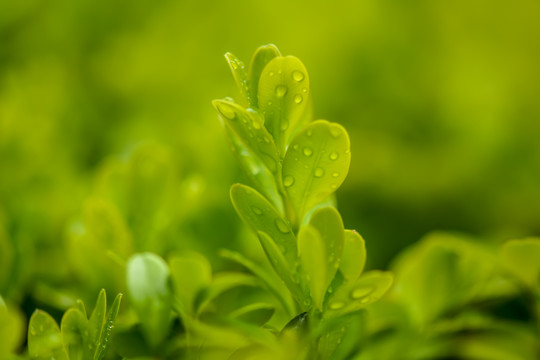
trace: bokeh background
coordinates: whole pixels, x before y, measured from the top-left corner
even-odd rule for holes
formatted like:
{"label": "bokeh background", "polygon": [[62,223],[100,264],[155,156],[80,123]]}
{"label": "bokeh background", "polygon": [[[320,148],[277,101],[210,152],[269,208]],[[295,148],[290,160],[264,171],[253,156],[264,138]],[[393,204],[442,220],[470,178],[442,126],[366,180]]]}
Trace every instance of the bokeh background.
{"label": "bokeh background", "polygon": [[0,294],[30,310],[35,305],[65,308],[74,296],[93,300],[99,287],[117,288],[111,267],[134,251],[152,251],[164,255],[188,249],[204,253],[220,269],[219,248],[232,248],[257,255],[257,242],[250,243],[227,197],[230,184],[244,180],[229,150],[210,100],[238,94],[223,56],[228,50],[247,62],[257,46],[274,42],[284,54],[299,56],[309,70],[316,117],[339,122],[350,131],[353,157],[349,177],[338,193],[338,204],[347,228],[357,229],[367,240],[369,268],[386,268],[396,253],[434,229],[466,232],[481,241],[499,243],[507,239],[540,234],[540,2],[531,0],[428,1],[367,0],[333,1],[192,1],[0,0]]}

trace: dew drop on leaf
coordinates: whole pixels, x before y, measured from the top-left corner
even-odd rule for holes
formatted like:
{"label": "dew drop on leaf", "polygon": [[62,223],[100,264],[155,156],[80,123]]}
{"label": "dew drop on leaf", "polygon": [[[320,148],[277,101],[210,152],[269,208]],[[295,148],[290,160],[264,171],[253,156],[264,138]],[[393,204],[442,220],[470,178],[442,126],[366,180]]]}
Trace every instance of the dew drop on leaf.
{"label": "dew drop on leaf", "polygon": [[361,287],[353,290],[350,295],[352,299],[357,300],[365,297],[374,291],[375,290],[371,287]]}
{"label": "dew drop on leaf", "polygon": [[219,111],[220,111],[223,116],[230,120],[235,120],[236,118],[236,112],[230,107],[222,104],[218,104]]}
{"label": "dew drop on leaf", "polygon": [[343,132],[340,126],[336,124],[332,124],[331,126],[330,124],[330,131],[331,135],[335,138],[337,138],[341,136]]}
{"label": "dew drop on leaf", "polygon": [[284,120],[281,125],[280,128],[281,132],[282,131],[288,130],[287,129],[289,126],[289,122],[286,120]]}
{"label": "dew drop on leaf", "polygon": [[333,172],[332,175],[332,177],[338,177],[339,175],[339,173],[337,172]]}
{"label": "dew drop on leaf", "polygon": [[297,105],[298,104],[302,103],[303,99],[302,95],[298,94],[294,96],[294,101]]}
{"label": "dew drop on leaf", "polygon": [[277,85],[275,89],[276,96],[282,98],[280,97],[284,97],[287,94],[288,88],[284,85]]}
{"label": "dew drop on leaf", "polygon": [[275,224],[278,230],[283,233],[289,233],[290,231],[289,227],[287,225],[282,219],[279,218],[275,220]]}
{"label": "dew drop on leaf", "polygon": [[316,168],[314,172],[314,176],[318,178],[322,177],[324,174],[324,169],[320,167],[319,167],[317,168]]}
{"label": "dew drop on leaf", "polygon": [[339,156],[337,152],[332,152],[329,156],[330,159],[334,161],[335,160],[337,160]]}
{"label": "dew drop on leaf", "polygon": [[335,301],[337,302],[332,302],[329,306],[330,309],[333,310],[338,310],[344,307],[345,305],[345,303],[341,301]]}
{"label": "dew drop on leaf", "polygon": [[306,132],[307,137],[311,137],[313,134],[312,130],[311,129]]}
{"label": "dew drop on leaf", "polygon": [[312,149],[308,147],[305,147],[303,150],[304,155],[308,157],[310,157],[313,153]]}
{"label": "dew drop on leaf", "polygon": [[300,82],[304,80],[304,74],[300,71],[294,71],[292,74],[293,79],[298,82]]}
{"label": "dew drop on leaf", "polygon": [[269,76],[272,76],[270,77],[274,76],[274,72],[272,71],[270,71],[269,74]]}
{"label": "dew drop on leaf", "polygon": [[257,208],[259,207],[252,206],[252,208],[251,208],[254,214],[255,213],[257,215],[262,215],[262,213],[261,209]]}
{"label": "dew drop on leaf", "polygon": [[294,144],[293,147],[294,150],[298,150],[299,148],[299,144]]}
{"label": "dew drop on leaf", "polygon": [[293,176],[289,175],[286,175],[283,180],[283,184],[285,187],[289,187],[293,185],[295,180]]}

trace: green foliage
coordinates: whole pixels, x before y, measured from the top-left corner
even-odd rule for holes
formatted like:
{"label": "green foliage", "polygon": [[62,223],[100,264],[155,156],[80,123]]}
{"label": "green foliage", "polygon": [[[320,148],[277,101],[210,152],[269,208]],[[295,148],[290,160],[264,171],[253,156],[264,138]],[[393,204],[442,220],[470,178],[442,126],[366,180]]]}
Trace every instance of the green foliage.
{"label": "green foliage", "polygon": [[28,333],[28,350],[30,358],[35,359],[88,360],[99,360],[103,359],[111,341],[111,337],[118,313],[122,296],[121,294],[117,295],[110,309],[107,311],[106,293],[103,289],[99,294],[96,304],[90,318],[87,318],[86,310],[82,301],[78,301],[76,305],[65,312],[62,319],[60,328],[56,322],[47,312],[38,309],[32,315],[29,322]]}
{"label": "green foliage", "polygon": [[[306,69],[299,59],[291,56],[281,56],[273,44],[256,50],[247,73],[252,75],[247,78],[244,64],[230,53],[226,56],[242,96],[238,104],[231,99],[213,101],[231,142],[237,145],[232,151],[243,153],[252,160],[252,167],[243,167],[256,189],[238,184],[231,186],[231,199],[239,215],[257,236],[270,264],[286,286],[295,302],[297,312],[306,312],[309,325],[306,334],[298,339],[300,343],[306,341],[307,351],[305,355],[327,358],[337,349],[346,333],[334,333],[326,319],[360,311],[383,296],[391,286],[393,277],[390,273],[372,272],[361,276],[365,261],[364,242],[349,231],[345,231],[340,214],[330,203],[331,196],[345,180],[350,164],[350,144],[348,134],[342,126],[323,120],[311,122],[309,78]],[[346,238],[349,251],[342,272],[340,268]],[[268,276],[258,270],[257,275],[267,283]],[[275,188],[264,188],[263,184],[276,184]],[[239,104],[247,104],[247,109]],[[241,165],[246,163],[239,158]],[[259,74],[258,80],[253,77]]]}

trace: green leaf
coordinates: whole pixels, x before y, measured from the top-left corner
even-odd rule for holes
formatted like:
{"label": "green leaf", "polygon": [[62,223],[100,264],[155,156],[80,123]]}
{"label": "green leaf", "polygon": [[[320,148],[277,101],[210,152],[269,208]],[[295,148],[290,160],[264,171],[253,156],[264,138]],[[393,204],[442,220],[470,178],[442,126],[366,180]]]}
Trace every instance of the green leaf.
{"label": "green leaf", "polygon": [[348,172],[350,161],[350,144],[348,134],[341,125],[321,120],[312,123],[299,133],[292,141],[283,160],[283,184],[300,223],[306,213],[314,206],[324,200],[342,184]]}
{"label": "green leaf", "polygon": [[269,45],[260,46],[255,52],[251,60],[249,71],[249,79],[250,107],[258,107],[258,91],[259,81],[263,70],[266,65],[273,59],[282,55],[280,53],[276,46],[272,44],[267,44]]}
{"label": "green leaf", "polygon": [[287,290],[280,278],[275,276],[275,272],[270,272],[258,264],[250,260],[241,254],[236,252],[225,249],[220,251],[220,255],[223,257],[233,261],[243,266],[247,269],[263,282],[266,286],[282,304],[284,308],[291,317],[294,312],[294,306]]}
{"label": "green leaf", "polygon": [[341,217],[338,211],[332,207],[323,207],[315,211],[312,216],[309,224],[318,231],[325,247],[325,254],[328,256],[320,266],[326,266],[326,277],[324,281],[325,290],[329,286],[334,278],[340,263],[343,251],[344,243],[344,229]]}
{"label": "green leaf", "polygon": [[150,345],[155,347],[164,340],[169,332],[171,321],[172,296],[169,285],[169,268],[163,259],[152,253],[143,253],[132,256],[127,263],[127,278],[126,278],[128,293],[132,304],[141,322],[144,333]]}
{"label": "green leaf", "polygon": [[365,241],[360,234],[353,230],[345,230],[345,236],[343,252],[339,269],[347,281],[354,281],[359,277],[363,270],[365,265],[366,257]]}
{"label": "green leaf", "polygon": [[289,224],[269,202],[260,194],[255,190],[245,185],[240,184],[236,184],[231,187],[231,198],[234,206],[242,219],[255,233],[262,232],[266,233],[275,244],[286,261],[288,271],[294,272],[297,254],[296,241],[295,237]]}
{"label": "green leaf", "polygon": [[322,305],[327,287],[328,267],[324,265],[328,262],[328,258],[326,246],[318,230],[312,226],[308,225],[301,228],[298,235],[298,251],[303,270],[306,275],[306,279],[310,289],[311,296],[316,307],[322,311]]}
{"label": "green leaf", "polygon": [[307,107],[310,88],[308,74],[306,68],[298,58],[291,56],[285,57],[275,57],[268,63],[262,72],[258,86],[258,106],[265,118],[265,125],[268,130],[273,136],[279,151],[284,153],[287,138],[290,133],[295,130],[296,126],[301,119]]}
{"label": "green leaf", "polygon": [[261,326],[265,324],[271,318],[275,311],[275,307],[273,305],[264,303],[253,303],[248,305],[231,312],[230,316],[239,320]]}
{"label": "green leaf", "polygon": [[70,308],[64,314],[61,323],[61,330],[64,346],[70,360],[75,360],[90,359],[93,358],[84,355],[88,353],[89,339],[89,323],[86,315],[76,308]]}
{"label": "green leaf", "polygon": [[103,326],[99,340],[97,344],[97,350],[94,357],[94,360],[100,360],[104,357],[105,353],[110,341],[113,328],[114,328],[116,318],[118,314],[121,301],[122,297],[122,294],[118,294],[115,299],[107,315],[106,320]]}
{"label": "green leaf", "polygon": [[540,238],[525,238],[527,239],[512,240],[505,243],[502,247],[501,254],[504,265],[522,282],[531,289],[536,289],[540,295]]}
{"label": "green leaf", "polygon": [[232,151],[240,166],[244,172],[248,177],[255,188],[269,200],[279,211],[283,211],[283,202],[281,196],[278,191],[276,181],[272,174],[264,164],[244,146],[235,133],[230,128],[225,127],[226,136]]}
{"label": "green leaf", "polygon": [[297,303],[302,304],[306,307],[310,305],[309,296],[309,291],[303,290],[305,287],[301,282],[300,277],[296,271],[290,268],[290,267],[277,245],[266,233],[259,231],[258,233],[258,237],[262,247],[266,255],[274,269],[284,282],[293,296]]}
{"label": "green leaf", "polygon": [[57,360],[68,360],[68,359],[63,346],[61,332],[55,320],[47,313],[41,310],[36,310],[32,315],[29,322],[28,339],[28,348],[29,354],[32,359],[45,360],[49,360],[53,358]]}
{"label": "green leaf", "polygon": [[214,100],[213,104],[219,113],[224,122],[236,135],[246,148],[250,150],[272,173],[276,173],[278,168],[279,156],[273,139],[264,126],[264,122],[260,115],[254,111],[250,110],[246,110],[242,107],[230,101],[224,100]]}
{"label": "green leaf", "polygon": [[247,74],[244,63],[234,55],[228,51],[225,56],[231,70],[234,79],[246,104],[251,104],[252,100],[250,99],[249,86],[247,78]]}
{"label": "green leaf", "polygon": [[324,317],[334,317],[339,316],[359,310],[380,299],[389,289],[393,282],[393,275],[391,272],[377,271],[371,271],[362,275],[359,279],[354,282],[346,284],[337,289],[326,305]]}
{"label": "green leaf", "polygon": [[194,302],[196,297],[199,292],[210,284],[212,279],[212,272],[211,265],[205,257],[196,253],[192,253],[181,256],[172,257],[169,261],[172,282],[175,295],[178,297],[183,308],[188,314],[194,314]]}
{"label": "green leaf", "polygon": [[99,342],[105,324],[106,316],[106,293],[104,289],[102,289],[99,294],[96,304],[92,313],[89,320],[89,334],[90,336],[89,347],[93,355],[92,358],[93,359],[98,350]]}

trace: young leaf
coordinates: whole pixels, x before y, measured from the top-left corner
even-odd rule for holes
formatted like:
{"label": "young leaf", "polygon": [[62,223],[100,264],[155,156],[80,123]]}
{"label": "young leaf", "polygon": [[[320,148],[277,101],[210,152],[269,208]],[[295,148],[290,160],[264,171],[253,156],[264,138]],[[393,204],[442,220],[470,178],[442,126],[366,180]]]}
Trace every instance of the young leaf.
{"label": "young leaf", "polygon": [[310,89],[309,84],[309,80],[306,68],[298,58],[291,56],[285,57],[275,57],[268,63],[262,72],[258,86],[258,106],[265,118],[265,125],[268,130],[273,136],[279,151],[283,154],[288,134],[294,130],[306,109]]}
{"label": "young leaf", "polygon": [[283,184],[300,223],[305,214],[315,205],[325,199],[342,184],[348,172],[350,161],[350,144],[348,134],[341,125],[321,120],[312,123],[299,133],[292,141],[283,160]]}
{"label": "young leaf", "polygon": [[264,127],[264,123],[260,115],[253,111],[247,110],[240,106],[230,101],[224,100],[214,100],[213,104],[219,113],[224,122],[237,136],[246,148],[259,158],[272,173],[276,173],[278,165],[279,157],[277,150],[272,137]]}
{"label": "young leaf", "polygon": [[228,52],[225,56],[231,70],[234,79],[239,89],[241,94],[245,100],[245,104],[251,104],[248,81],[247,79],[247,75],[244,63],[234,55]]}
{"label": "young leaf", "polygon": [[298,275],[290,266],[287,262],[282,253],[276,244],[266,233],[259,231],[258,236],[260,242],[271,264],[276,272],[281,278],[289,289],[294,298],[299,304],[303,304],[305,307],[310,305],[309,296],[308,291],[304,290],[305,286],[300,280]]}
{"label": "young leaf", "polygon": [[127,277],[126,279],[128,292],[133,306],[137,313],[142,325],[144,333],[150,345],[155,347],[168,335],[171,322],[172,296],[169,286],[169,269],[165,261],[155,254],[149,253],[143,253],[132,256],[127,263]]}
{"label": "young leaf", "polygon": [[366,257],[365,241],[360,234],[353,230],[345,230],[345,236],[343,252],[339,269],[347,281],[354,281],[359,277],[363,270],[365,265]]}
{"label": "young leaf", "polygon": [[94,357],[98,350],[99,345],[99,341],[101,337],[106,318],[106,293],[104,289],[102,289],[99,294],[96,304],[92,313],[89,320],[89,334],[90,336],[89,347],[93,355],[92,358]]}
{"label": "young leaf", "polygon": [[328,269],[325,265],[328,261],[327,249],[321,236],[318,230],[310,225],[301,227],[298,236],[298,248],[299,256],[310,290],[311,296],[316,307],[322,311],[322,305],[327,287]]}
{"label": "young leaf", "polygon": [[269,45],[260,46],[255,52],[251,60],[249,71],[249,81],[250,87],[249,91],[250,95],[250,107],[258,107],[258,87],[260,78],[263,70],[266,65],[273,59],[277,57],[282,56],[276,46],[272,44],[267,44]]}
{"label": "young leaf", "polygon": [[100,360],[104,357],[107,346],[110,341],[112,332],[119,309],[122,297],[122,294],[118,294],[115,299],[107,315],[105,323],[103,324],[103,328],[101,332],[101,335],[98,341],[97,348],[96,352],[94,356],[94,360]]}
{"label": "young leaf", "polygon": [[287,267],[292,272],[294,272],[297,253],[296,244],[296,240],[289,224],[267,200],[255,190],[247,186],[240,184],[236,184],[231,187],[231,197],[233,204],[243,221],[252,228],[255,233],[260,232],[266,233],[275,244],[286,261]]}
{"label": "young leaf", "polygon": [[2,346],[0,346],[0,359],[7,359],[19,348],[23,341],[25,328],[24,330],[23,328],[25,321],[17,309],[8,308],[1,295],[0,298],[0,337]]}
{"label": "young leaf", "polygon": [[225,131],[227,139],[231,147],[233,154],[239,163],[241,168],[248,177],[255,188],[269,200],[279,211],[283,212],[283,201],[279,193],[275,179],[272,174],[264,164],[244,146],[236,134],[229,128],[225,126]]}
{"label": "young leaf", "polygon": [[332,207],[323,207],[315,211],[312,216],[309,224],[318,231],[325,247],[325,253],[327,256],[319,266],[326,266],[326,277],[324,280],[324,289],[326,290],[334,278],[340,263],[343,251],[344,241],[344,229],[341,217],[338,211]]}
{"label": "young leaf", "polygon": [[61,323],[61,330],[64,346],[68,356],[69,360],[79,360],[88,359],[90,358],[84,355],[88,353],[90,343],[89,342],[89,322],[85,315],[77,308],[70,308],[64,314]]}
{"label": "young leaf", "polygon": [[336,291],[326,305],[325,317],[334,317],[339,316],[356,311],[378,300],[386,293],[393,283],[393,276],[391,272],[375,271],[371,271],[364,274],[356,281],[342,286]]}
{"label": "young leaf", "polygon": [[30,358],[41,360],[49,360],[53,358],[57,360],[68,360],[68,359],[63,346],[61,332],[55,320],[47,313],[41,310],[36,310],[32,315],[29,323],[28,338],[28,349]]}
{"label": "young leaf", "polygon": [[212,274],[211,265],[207,259],[201,255],[194,253],[181,256],[172,257],[169,262],[169,266],[171,271],[171,276],[174,292],[179,299],[184,310],[189,314],[194,314],[194,302],[196,297],[199,292],[210,284],[212,279]]}

